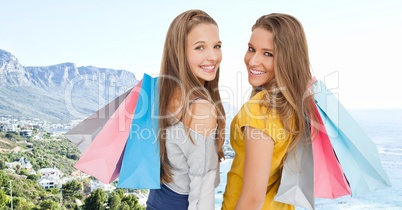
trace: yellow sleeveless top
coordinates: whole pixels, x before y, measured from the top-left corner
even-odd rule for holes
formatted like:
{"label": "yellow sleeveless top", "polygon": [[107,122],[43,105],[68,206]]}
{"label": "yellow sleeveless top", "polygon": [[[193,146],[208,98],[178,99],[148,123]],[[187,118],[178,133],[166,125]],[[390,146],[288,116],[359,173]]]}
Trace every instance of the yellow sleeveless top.
{"label": "yellow sleeveless top", "polygon": [[262,131],[271,137],[274,141],[274,150],[272,162],[265,200],[262,209],[266,210],[270,209],[275,210],[295,210],[294,206],[274,201],[280,182],[281,174],[280,166],[290,142],[291,135],[285,131],[278,115],[272,113],[264,106],[260,104],[264,97],[265,92],[261,91],[254,96],[246,103],[242,107],[236,116],[232,120],[230,131],[230,143],[235,152],[235,156],[230,170],[227,175],[227,185],[223,197],[222,210],[233,210],[235,207],[239,198],[242,188],[242,180],[244,167],[245,153],[245,144],[242,129],[245,126],[250,126]]}

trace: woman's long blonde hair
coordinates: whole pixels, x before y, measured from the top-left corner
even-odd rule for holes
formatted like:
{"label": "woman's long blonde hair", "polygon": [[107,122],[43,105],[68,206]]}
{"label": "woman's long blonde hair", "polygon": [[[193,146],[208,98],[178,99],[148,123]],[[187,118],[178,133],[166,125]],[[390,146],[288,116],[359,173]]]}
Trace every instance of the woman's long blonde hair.
{"label": "woman's long blonde hair", "polygon": [[178,90],[181,96],[180,97],[183,107],[179,112],[183,113],[181,121],[187,121],[190,115],[186,114],[189,110],[190,97],[195,96],[206,100],[215,105],[218,115],[218,124],[216,136],[218,148],[218,154],[220,161],[224,156],[222,149],[225,137],[225,114],[218,89],[219,75],[219,68],[217,71],[215,80],[210,81],[206,81],[203,86],[198,79],[191,71],[186,54],[187,38],[190,31],[196,26],[200,24],[213,24],[217,26],[217,23],[208,14],[201,10],[189,10],[177,16],[171,24],[167,32],[163,53],[160,72],[160,80],[159,114],[160,118],[159,125],[160,132],[159,136],[161,163],[161,182],[168,183],[172,181],[171,167],[167,157],[165,136],[166,132],[166,127],[170,126],[168,108],[173,97]]}
{"label": "woman's long blonde hair", "polygon": [[[307,119],[313,116],[314,111],[313,109],[314,101],[310,89],[312,76],[310,70],[310,66],[307,42],[303,27],[299,21],[294,17],[290,15],[277,13],[272,13],[259,18],[251,29],[262,28],[268,30],[273,34],[274,52],[274,78],[262,88],[267,92],[264,103],[270,110],[274,111],[278,114],[285,129],[292,134],[293,138],[286,156],[292,151],[300,140],[305,139],[307,143],[311,143],[310,132],[310,123]],[[308,138],[302,138],[305,134]],[[254,95],[258,90],[253,92]]]}

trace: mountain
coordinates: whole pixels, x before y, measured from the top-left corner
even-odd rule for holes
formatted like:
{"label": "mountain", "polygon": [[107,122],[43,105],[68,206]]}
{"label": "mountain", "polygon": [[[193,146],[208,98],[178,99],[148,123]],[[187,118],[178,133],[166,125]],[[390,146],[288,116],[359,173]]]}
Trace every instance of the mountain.
{"label": "mountain", "polygon": [[81,119],[88,116],[139,82],[133,73],[125,70],[118,70],[88,66],[77,67],[74,63],[64,63],[50,66],[30,67],[25,67],[21,65],[16,57],[10,53],[0,49],[0,114],[36,118],[52,122],[67,122],[74,119]]}

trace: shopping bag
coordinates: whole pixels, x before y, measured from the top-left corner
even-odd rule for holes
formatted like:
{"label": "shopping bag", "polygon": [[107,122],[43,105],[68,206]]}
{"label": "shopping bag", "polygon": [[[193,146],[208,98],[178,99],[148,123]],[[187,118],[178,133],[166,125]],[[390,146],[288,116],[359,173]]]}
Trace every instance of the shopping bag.
{"label": "shopping bag", "polygon": [[120,170],[122,157],[127,138],[129,135],[130,128],[140,89],[142,81],[140,81],[130,92],[114,113],[110,117],[91,143],[86,151],[82,155],[74,167],[96,178],[104,183],[109,183],[117,179]]}
{"label": "shopping bag", "polygon": [[330,141],[324,125],[320,115],[319,115],[317,107],[314,107],[317,122],[311,122],[311,130],[313,142],[312,142],[314,162],[314,198],[330,198],[332,199],[346,195],[350,195],[351,194],[349,185],[334,152]]}
{"label": "shopping bag", "polygon": [[64,135],[68,140],[75,144],[82,153],[86,152],[85,151],[106,123],[115,112],[120,105],[126,98],[129,94],[131,92],[132,88],[127,91],[119,96],[115,99],[107,104],[103,107],[87,118],[67,132]]}
{"label": "shopping bag", "polygon": [[365,133],[354,119],[333,94],[325,85],[322,81],[317,81],[315,85],[315,91],[314,98],[316,102],[318,110],[323,122],[332,146],[338,159],[342,169],[350,186],[352,196],[361,195],[380,189],[389,188],[391,184],[387,175],[382,167],[376,146]]}
{"label": "shopping bag", "polygon": [[296,154],[290,153],[288,154],[283,166],[280,185],[278,189],[277,193],[274,199],[275,201],[290,204],[308,209],[314,209],[314,172],[313,167],[314,167],[312,150],[311,141],[307,140],[305,135],[298,143],[296,146]]}
{"label": "shopping bag", "polygon": [[145,73],[144,75],[142,85],[131,126],[130,134],[127,141],[118,182],[117,187],[121,188],[144,189],[160,189],[160,164],[159,145],[157,140],[158,124],[158,95],[157,78],[153,78]]}

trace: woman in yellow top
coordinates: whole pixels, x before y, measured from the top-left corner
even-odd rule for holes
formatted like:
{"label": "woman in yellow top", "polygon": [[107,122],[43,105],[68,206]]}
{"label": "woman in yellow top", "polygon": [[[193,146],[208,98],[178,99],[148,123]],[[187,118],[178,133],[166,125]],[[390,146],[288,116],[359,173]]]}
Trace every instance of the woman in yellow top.
{"label": "woman in yellow top", "polygon": [[242,210],[265,209],[279,210],[294,209],[294,206],[274,201],[280,182],[283,163],[287,155],[293,155],[295,146],[303,135],[308,135],[309,123],[306,119],[312,112],[314,101],[308,90],[311,77],[307,43],[303,27],[297,19],[290,15],[274,13],[260,17],[252,27],[252,32],[244,60],[248,71],[248,81],[253,87],[252,96],[248,102],[243,105],[233,120],[231,125],[230,142],[236,154],[227,178],[227,183],[223,199],[222,210]]}

